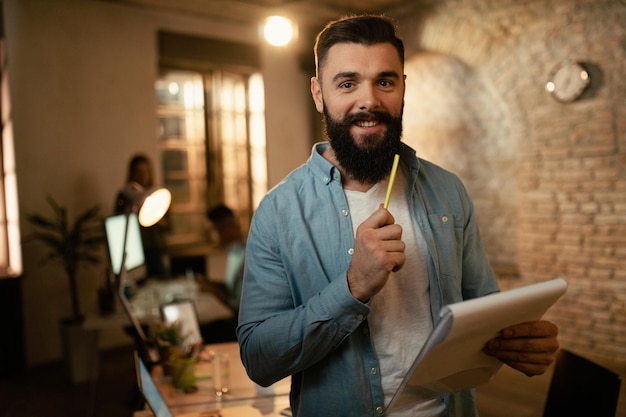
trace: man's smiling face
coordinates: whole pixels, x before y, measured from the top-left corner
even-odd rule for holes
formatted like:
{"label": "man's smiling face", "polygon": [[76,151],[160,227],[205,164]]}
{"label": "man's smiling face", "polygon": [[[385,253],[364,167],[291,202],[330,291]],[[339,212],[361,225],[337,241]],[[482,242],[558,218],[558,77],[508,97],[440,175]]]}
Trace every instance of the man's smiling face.
{"label": "man's smiling face", "polygon": [[317,110],[324,113],[327,133],[331,146],[340,165],[348,175],[361,182],[375,183],[385,178],[390,169],[394,154],[398,151],[402,128],[403,101],[405,88],[402,64],[395,48],[389,43],[366,45],[350,43],[340,43],[331,47],[320,72],[321,79],[313,79],[311,89]]}

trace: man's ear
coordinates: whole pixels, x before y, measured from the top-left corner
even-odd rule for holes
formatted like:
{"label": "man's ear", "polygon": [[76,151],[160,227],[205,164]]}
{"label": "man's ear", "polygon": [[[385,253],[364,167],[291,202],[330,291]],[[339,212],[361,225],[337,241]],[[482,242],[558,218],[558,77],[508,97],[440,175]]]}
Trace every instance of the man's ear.
{"label": "man's ear", "polygon": [[311,92],[316,108],[319,113],[323,113],[323,100],[320,82],[316,77],[311,77]]}

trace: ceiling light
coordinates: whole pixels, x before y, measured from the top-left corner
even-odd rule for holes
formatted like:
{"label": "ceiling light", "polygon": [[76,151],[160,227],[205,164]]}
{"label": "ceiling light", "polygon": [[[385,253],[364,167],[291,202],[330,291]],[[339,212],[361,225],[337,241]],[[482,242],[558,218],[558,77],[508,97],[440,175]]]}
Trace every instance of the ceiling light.
{"label": "ceiling light", "polygon": [[263,31],[264,36],[267,42],[274,46],[285,46],[294,37],[294,26],[290,20],[284,17],[278,16],[271,16],[266,19]]}

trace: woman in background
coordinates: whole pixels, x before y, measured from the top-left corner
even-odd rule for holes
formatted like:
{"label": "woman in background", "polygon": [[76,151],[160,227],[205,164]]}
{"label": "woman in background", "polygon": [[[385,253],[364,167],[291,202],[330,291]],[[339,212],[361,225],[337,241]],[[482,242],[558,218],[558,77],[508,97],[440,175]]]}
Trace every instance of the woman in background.
{"label": "woman in background", "polygon": [[[163,278],[168,276],[164,260],[164,255],[166,250],[165,235],[167,228],[166,216],[161,221],[150,227],[145,227],[141,226],[141,233],[148,278]],[[133,156],[129,162],[126,185],[117,195],[114,211],[117,214],[124,213],[133,209],[131,206],[133,202],[128,200],[125,190],[131,187],[141,190],[149,189],[154,186],[154,177],[152,163],[146,155],[138,154]]]}

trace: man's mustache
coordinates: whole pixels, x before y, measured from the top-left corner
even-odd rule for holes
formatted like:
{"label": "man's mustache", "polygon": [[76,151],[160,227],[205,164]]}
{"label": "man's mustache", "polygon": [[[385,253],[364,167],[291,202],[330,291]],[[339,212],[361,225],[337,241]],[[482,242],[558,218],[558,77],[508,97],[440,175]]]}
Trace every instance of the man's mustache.
{"label": "man's mustache", "polygon": [[347,115],[344,121],[346,123],[353,124],[362,121],[366,121],[373,120],[388,124],[392,122],[393,118],[390,113],[386,112],[376,111],[371,112],[360,112]]}

